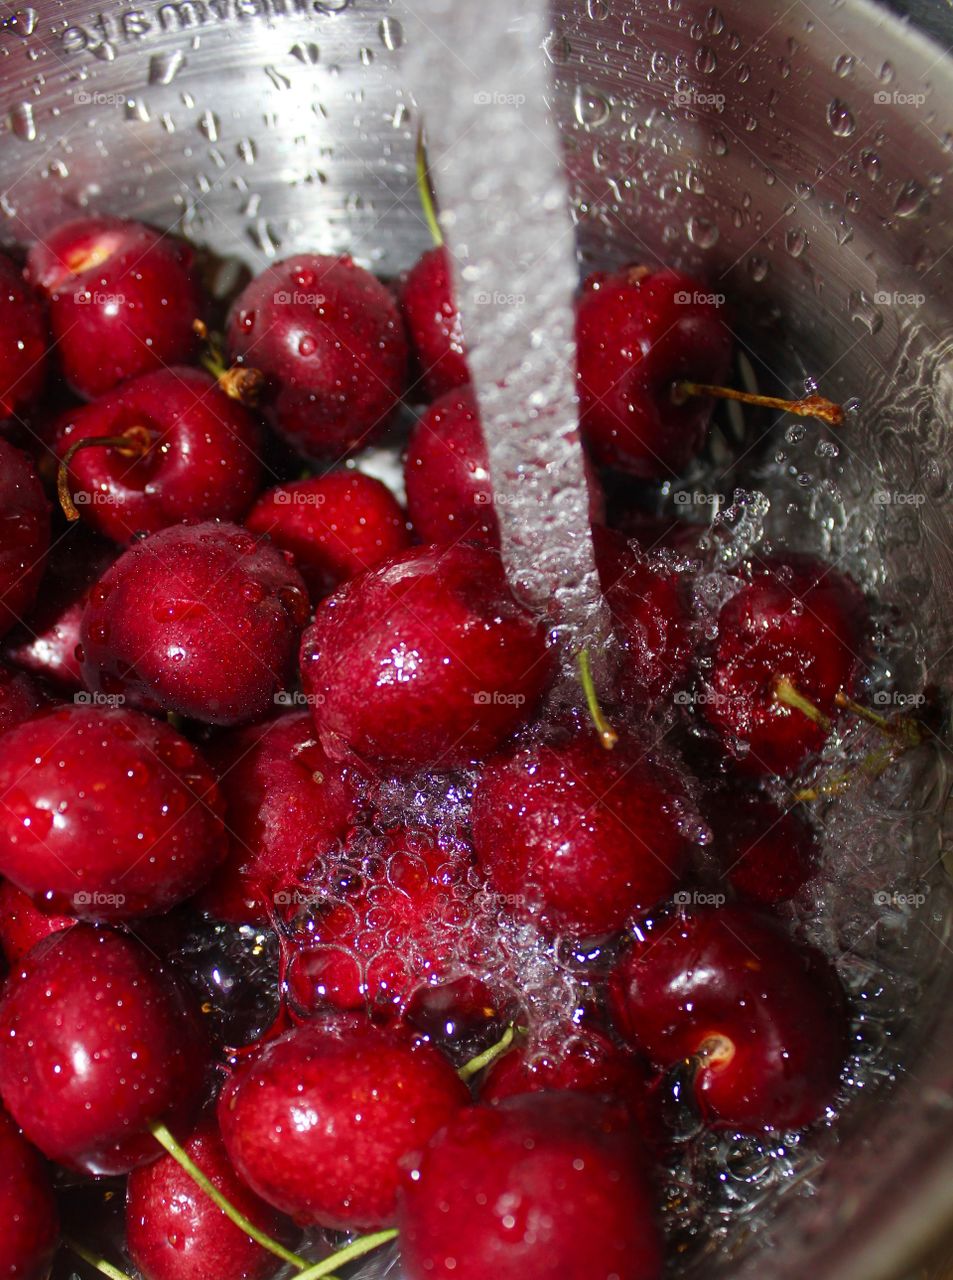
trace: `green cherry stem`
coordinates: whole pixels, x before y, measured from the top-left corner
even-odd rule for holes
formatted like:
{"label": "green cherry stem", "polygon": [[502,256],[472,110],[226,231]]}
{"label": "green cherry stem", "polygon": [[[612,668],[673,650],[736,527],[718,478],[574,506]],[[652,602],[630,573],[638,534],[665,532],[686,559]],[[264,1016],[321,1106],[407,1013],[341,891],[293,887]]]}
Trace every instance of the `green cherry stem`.
{"label": "green cherry stem", "polygon": [[437,218],[429,174],[422,125],[418,130],[416,146],[416,173],[418,193],[423,214],[436,247],[442,246],[444,242],[442,232]]}
{"label": "green cherry stem", "polygon": [[775,700],[786,707],[800,711],[804,715],[827,732],[831,731],[832,725],[831,719],[806,698],[791,681],[784,677],[780,677],[774,682],[773,695]]}
{"label": "green cherry stem", "polygon": [[[151,1126],[151,1131],[156,1140],[235,1225],[265,1249],[303,1272],[310,1267],[309,1261],[290,1251],[266,1235],[229,1202],[192,1160],[164,1124],[156,1123]],[[329,1273],[321,1272],[323,1276]]]}
{"label": "green cherry stem", "polygon": [[335,1269],[360,1258],[395,1239],[398,1233],[396,1229],[388,1229],[361,1237],[316,1264],[310,1265],[295,1278],[295,1280],[334,1280],[332,1273]]}
{"label": "green cherry stem", "polygon": [[480,1054],[470,1060],[458,1069],[457,1073],[462,1080],[466,1082],[506,1053],[513,1044],[515,1036],[515,1025],[510,1024],[499,1041]]}
{"label": "green cherry stem", "polygon": [[95,1254],[68,1236],[63,1236],[63,1244],[84,1262],[112,1280],[131,1280],[130,1275],[116,1267],[99,1255]]}
{"label": "green cherry stem", "polygon": [[618,736],[603,714],[595,688],[590,666],[588,650],[584,649],[577,654],[577,662],[580,680],[585,696],[590,716],[600,738],[603,747],[607,750],[613,749],[618,741]]}

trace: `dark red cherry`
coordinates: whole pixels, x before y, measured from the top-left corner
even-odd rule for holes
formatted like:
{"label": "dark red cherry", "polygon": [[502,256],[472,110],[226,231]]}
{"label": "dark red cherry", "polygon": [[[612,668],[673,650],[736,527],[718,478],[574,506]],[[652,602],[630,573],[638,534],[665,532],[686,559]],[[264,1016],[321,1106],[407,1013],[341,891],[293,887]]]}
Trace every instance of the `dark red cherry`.
{"label": "dark red cherry", "polygon": [[473,840],[478,862],[495,890],[517,916],[537,918],[548,931],[586,937],[620,929],[631,916],[642,913],[673,892],[679,881],[689,847],[679,827],[688,803],[674,772],[655,763],[642,743],[623,738],[613,751],[605,751],[596,735],[582,734],[569,740],[514,749],[486,762],[476,786],[472,813]]}
{"label": "dark red cherry", "polygon": [[[126,1189],[125,1224],[128,1255],[145,1280],[267,1280],[285,1264],[236,1226],[170,1155],[163,1155],[158,1161],[130,1173]],[[223,1196],[261,1232],[289,1247],[300,1235],[283,1216],[253,1193],[234,1171],[214,1120],[206,1118],[182,1144],[186,1153]]]}
{"label": "dark red cherry", "polygon": [[187,363],[198,347],[192,322],[202,317],[206,309],[191,248],[183,241],[139,223],[108,217],[92,217],[63,224],[29,251],[26,276],[49,299],[50,321],[61,368],[70,387],[85,398],[100,395],[125,380],[166,365]]}
{"label": "dark red cherry", "polygon": [[669,479],[682,471],[703,446],[711,409],[711,399],[695,396],[678,403],[674,385],[683,380],[722,384],[730,371],[732,337],[721,316],[720,297],[695,278],[672,270],[629,267],[615,273],[596,273],[587,280],[577,306],[577,354],[583,437],[598,462],[649,479]]}
{"label": "dark red cherry", "polygon": [[489,752],[531,714],[551,680],[553,665],[545,625],[515,600],[507,584],[498,554],[458,545],[450,548],[428,547],[412,550],[347,583],[320,605],[302,643],[302,676],[307,692],[314,698],[313,715],[320,739],[332,757],[354,757],[406,771],[421,766],[448,768]]}
{"label": "dark red cherry", "polygon": [[313,1011],[329,1005],[341,1009],[367,1009],[377,1014],[403,1010],[419,987],[438,985],[451,971],[462,928],[469,916],[466,880],[467,860],[458,853],[442,850],[433,832],[400,829],[388,832],[385,845],[375,855],[373,867],[340,900],[317,912],[299,928],[287,974],[288,991],[299,1010]]}
{"label": "dark red cherry", "polygon": [[823,717],[834,719],[838,694],[851,694],[860,670],[870,626],[863,595],[849,578],[820,562],[792,558],[757,563],[751,577],[721,608],[717,622],[718,630],[702,710],[739,766],[749,773],[786,775],[799,767],[809,755],[821,749],[831,728],[783,699],[784,681]]}
{"label": "dark red cherry", "polygon": [[516,1096],[495,1107],[467,1107],[412,1161],[402,1186],[399,1220],[403,1267],[409,1280],[528,1280],[660,1280],[663,1267],[663,1251],[648,1170],[636,1136],[614,1107],[580,1093],[556,1092]]}
{"label": "dark red cherry", "polygon": [[725,787],[709,797],[705,805],[705,812],[713,833],[711,849],[723,876],[738,895],[751,902],[771,906],[792,899],[817,870],[818,850],[814,833],[797,809],[784,811],[767,797],[745,791],[739,786]]}
{"label": "dark red cherry", "polygon": [[299,634],[309,610],[305,584],[284,553],[245,530],[222,522],[169,527],[129,547],[91,591],[82,622],[83,676],[89,688],[109,695],[120,694],[135,706],[179,713],[207,723],[229,725],[260,718],[274,709],[276,696],[290,681]]}
{"label": "dark red cherry", "polygon": [[0,738],[0,872],[51,910],[93,919],[114,920],[163,912],[196,892],[225,855],[223,808],[214,777],[195,747],[166,724],[134,711],[76,704],[42,713]]}
{"label": "dark red cherry", "polygon": [[40,1156],[23,1137],[8,1115],[0,1109],[0,1218],[4,1226],[0,1234],[0,1275],[6,1280],[47,1280],[59,1240],[59,1217],[49,1172]]}
{"label": "dark red cherry", "polygon": [[426,410],[417,423],[410,441],[405,466],[405,476],[408,510],[415,529],[422,540],[434,543],[452,543],[463,540],[491,547],[499,547],[499,527],[494,506],[487,450],[482,433],[477,405],[472,390],[466,386],[446,392]]}
{"label": "dark red cherry", "polygon": [[308,1022],[265,1046],[258,1056],[242,1064],[224,1088],[217,1107],[223,1140],[239,1175],[262,1197],[300,1222],[347,1230],[386,1226],[394,1221],[401,1160],[419,1148],[467,1102],[469,1092],[445,1057],[427,1044],[415,1044],[397,1031],[383,1030],[356,1018]]}
{"label": "dark red cherry", "polygon": [[357,471],[341,470],[275,487],[262,494],[244,522],[255,533],[269,535],[276,545],[290,551],[315,603],[350,578],[406,549],[411,544],[406,516],[393,494],[381,481]]}
{"label": "dark red cherry", "polygon": [[833,970],[820,952],[793,943],[778,923],[747,906],[696,907],[641,924],[610,980],[610,990],[620,1027],[633,1044],[661,1070],[688,1059],[695,1061],[694,1094],[703,1117],[710,1126],[746,1132],[799,1128],[813,1122],[832,1103],[846,1053],[848,1028],[843,994]]}
{"label": "dark red cherry", "polygon": [[348,256],[301,254],[269,267],[247,285],[231,307],[226,328],[230,359],[259,368],[268,381],[262,405],[272,425],[305,456],[334,460],[365,445],[385,427],[403,392],[407,374],[407,345],[399,312],[390,291]]}
{"label": "dark red cherry", "polygon": [[9,258],[0,253],[0,372],[0,420],[18,417],[33,406],[43,392],[48,372],[50,341],[47,324],[42,305],[24,280],[21,272]]}
{"label": "dark red cherry", "polygon": [[400,295],[400,304],[418,366],[420,382],[428,398],[433,399],[467,383],[469,378],[461,321],[453,297],[450,266],[446,248],[437,246],[423,253],[403,279]]}
{"label": "dark red cherry", "polygon": [[17,965],[38,944],[53,934],[60,932],[76,923],[75,917],[45,913],[37,907],[30,896],[9,881],[0,879],[0,950],[11,967]]}
{"label": "dark red cherry", "polygon": [[27,673],[18,671],[0,662],[0,736],[28,719],[46,704],[47,699],[37,684]]}
{"label": "dark red cherry", "polygon": [[179,366],[163,369],[134,379],[94,401],[64,414],[57,425],[55,447],[62,460],[76,444],[100,437],[128,442],[126,446],[94,445],[78,449],[70,459],[66,481],[75,510],[93,529],[125,545],[138,533],[150,533],[188,519],[242,520],[261,484],[261,429],[249,410],[222,390],[208,372]]}
{"label": "dark red cherry", "polygon": [[207,1047],[195,1009],[146,947],[124,934],[79,923],[39,947],[9,979],[0,1006],[0,1096],[30,1141],[50,1158],[73,1169],[96,1175],[122,1174],[157,1157],[161,1151],[148,1126],[165,1122],[175,1131],[187,1130],[203,1092]]}
{"label": "dark red cherry", "polygon": [[0,438],[0,635],[10,630],[16,622],[22,621],[32,607],[43,572],[50,539],[50,520],[49,505],[33,464],[25,454]]}
{"label": "dark red cherry", "polygon": [[218,918],[239,923],[266,923],[304,874],[343,837],[356,809],[355,786],[344,769],[327,758],[315,737],[309,711],[302,710],[222,736],[205,752],[219,776],[225,803],[229,850],[227,859],[200,896],[200,905]]}

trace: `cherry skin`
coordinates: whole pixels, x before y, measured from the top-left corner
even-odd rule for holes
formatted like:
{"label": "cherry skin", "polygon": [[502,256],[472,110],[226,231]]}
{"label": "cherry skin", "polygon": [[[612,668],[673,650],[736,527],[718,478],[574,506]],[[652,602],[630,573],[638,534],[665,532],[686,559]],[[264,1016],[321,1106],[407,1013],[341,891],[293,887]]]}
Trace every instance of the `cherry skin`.
{"label": "cherry skin", "polygon": [[162,1154],[148,1127],[159,1122],[186,1132],[203,1094],[207,1047],[196,1010],[147,948],[127,935],[79,923],[41,945],[8,980],[0,1007],[0,1096],[28,1139],[53,1161],[92,1175],[122,1175]]}
{"label": "cherry skin", "polygon": [[[145,1280],[269,1280],[284,1265],[280,1259],[253,1240],[225,1215],[170,1155],[163,1155],[154,1163],[132,1171],[127,1182],[125,1215],[126,1243],[130,1258]],[[229,1160],[215,1121],[206,1118],[182,1144],[186,1153],[225,1198],[259,1230],[288,1246],[294,1244],[298,1235],[284,1217],[253,1193],[239,1178]]]}
{"label": "cherry skin", "polygon": [[441,849],[432,833],[403,828],[390,832],[372,870],[337,901],[299,926],[287,975],[288,992],[297,1008],[308,1013],[329,1005],[338,1009],[367,1009],[376,1015],[401,1012],[419,988],[440,983],[453,967],[455,945],[468,918],[465,859]]}
{"label": "cherry skin", "polygon": [[407,346],[399,311],[388,289],[348,257],[302,254],[267,268],[244,289],[232,306],[227,322],[227,342],[231,360],[257,367],[268,380],[262,406],[272,426],[306,457],[334,460],[365,445],[385,427],[404,389],[407,369]]}
{"label": "cherry skin", "polygon": [[308,694],[314,698],[313,715],[319,737],[332,758],[355,757],[406,772],[420,766],[447,768],[488,753],[530,715],[551,681],[553,665],[544,625],[515,600],[506,582],[499,557],[494,552],[459,546],[416,548],[348,582],[318,607],[313,625],[305,632],[301,654],[302,677]]}
{"label": "cherry skin", "polygon": [[27,455],[0,438],[0,568],[0,635],[5,633],[26,616],[34,602],[43,572],[50,541],[50,522],[49,505],[32,462]]}
{"label": "cherry skin", "polygon": [[750,579],[722,606],[703,711],[739,767],[749,773],[786,775],[797,769],[809,755],[821,750],[830,730],[796,707],[786,705],[777,697],[779,681],[786,680],[821,714],[831,719],[837,714],[836,696],[853,691],[870,625],[861,591],[845,576],[818,562],[791,558],[757,563]]}
{"label": "cherry skin", "polygon": [[46,704],[47,699],[37,684],[27,673],[18,671],[0,662],[0,736],[30,718]]}
{"label": "cherry skin", "polygon": [[225,853],[223,808],[213,775],[195,747],[167,725],[135,711],[75,704],[42,713],[0,738],[0,872],[49,909],[91,919],[115,920],[163,912],[192,895],[209,877]]}
{"label": "cherry skin", "polygon": [[20,416],[34,405],[45,388],[49,365],[48,354],[50,342],[46,319],[40,301],[25,282],[19,268],[7,257],[0,253],[0,298],[4,302],[0,312],[0,420]]}
{"label": "cherry skin", "polygon": [[476,400],[469,386],[449,390],[432,404],[420,418],[411,437],[405,465],[405,476],[408,510],[416,532],[426,542],[449,544],[462,540],[489,547],[498,547],[500,539],[498,520],[493,505],[493,493],[487,450],[481,428]]}
{"label": "cherry skin", "polygon": [[0,1109],[0,1219],[4,1224],[0,1236],[0,1276],[14,1280],[47,1280],[59,1240],[59,1221],[55,1197],[48,1170],[39,1155],[21,1135],[8,1115]]}
{"label": "cherry skin", "polygon": [[589,938],[620,929],[631,916],[643,913],[677,888],[688,847],[676,824],[686,799],[674,773],[655,764],[638,741],[622,739],[613,751],[606,751],[594,734],[579,733],[564,741],[513,749],[487,762],[478,780],[472,808],[472,831],[477,860],[492,886],[520,917],[536,918],[547,931]]}
{"label": "cherry skin", "polygon": [[255,534],[267,534],[277,546],[290,551],[315,603],[343,582],[408,548],[410,540],[406,516],[393,494],[381,481],[357,471],[341,470],[278,486],[262,494],[244,522]]}
{"label": "cherry skin", "polygon": [[587,279],[577,306],[576,338],[583,438],[598,462],[646,479],[669,479],[681,472],[702,447],[711,411],[711,399],[697,396],[678,404],[672,390],[680,380],[724,384],[730,369],[732,341],[714,296],[699,280],[672,270],[628,267],[616,273],[596,273]]}
{"label": "cherry skin", "polygon": [[820,952],[794,944],[777,922],[747,906],[699,907],[642,923],[610,979],[610,991],[620,1029],[661,1070],[695,1058],[694,1094],[702,1116],[711,1127],[754,1133],[767,1129],[798,1129],[816,1120],[833,1100],[846,1052],[848,1027],[843,995],[834,972]]}
{"label": "cherry skin", "polygon": [[261,431],[250,411],[220,388],[213,377],[201,370],[176,366],[143,375],[81,407],[69,410],[58,422],[55,447],[61,459],[76,442],[97,437],[124,438],[127,431],[135,456],[116,447],[97,446],[78,449],[68,466],[68,486],[78,513],[92,528],[125,546],[139,533],[150,533],[182,521],[216,518],[241,521],[261,486]]}
{"label": "cherry skin", "polygon": [[0,880],[0,950],[11,967],[19,964],[32,949],[49,937],[76,924],[76,917],[44,913],[36,906],[31,897],[8,880]]}
{"label": "cherry skin", "polygon": [[468,1101],[468,1091],[447,1060],[436,1049],[355,1018],[308,1022],[266,1045],[259,1055],[241,1065],[222,1091],[217,1112],[225,1145],[239,1175],[264,1199],[301,1222],[346,1230],[382,1227],[394,1222],[401,1160],[422,1145]]}
{"label": "cherry skin", "polygon": [[49,299],[50,322],[62,371],[71,388],[86,399],[103,394],[121,382],[165,365],[187,363],[198,348],[193,322],[203,316],[207,305],[199,285],[192,249],[182,241],[140,223],[108,217],[92,217],[63,224],[29,251],[26,277]]}
{"label": "cherry skin", "polygon": [[792,899],[816,871],[818,860],[817,844],[812,830],[796,810],[783,811],[768,798],[733,787],[710,796],[705,806],[706,815],[713,832],[712,851],[725,879],[739,897],[752,903],[772,906]]}
{"label": "cherry skin", "polygon": [[460,316],[453,298],[449,259],[445,248],[437,246],[423,253],[404,278],[400,294],[400,304],[419,370],[419,380],[428,398],[434,399],[469,382],[469,376]]}
{"label": "cherry skin", "polygon": [[465,1108],[413,1161],[402,1185],[399,1221],[403,1265],[408,1280],[526,1280],[660,1280],[663,1254],[652,1190],[636,1136],[616,1110],[597,1099],[580,1093],[554,1092],[509,1098],[498,1106]]}
{"label": "cherry skin", "polygon": [[176,712],[210,724],[231,725],[260,718],[274,708],[276,697],[290,680],[298,638],[309,609],[305,584],[282,551],[239,527],[221,522],[173,526],[130,546],[90,592],[81,627],[82,671],[88,689],[123,696],[132,704],[146,709]]}
{"label": "cherry skin", "polygon": [[304,710],[289,712],[269,722],[236,730],[218,739],[206,752],[220,779],[225,804],[229,849],[226,861],[200,895],[199,905],[217,918],[238,923],[268,923],[282,899],[314,863],[342,839],[357,807],[354,786],[345,769],[329,760],[315,739],[310,714]]}

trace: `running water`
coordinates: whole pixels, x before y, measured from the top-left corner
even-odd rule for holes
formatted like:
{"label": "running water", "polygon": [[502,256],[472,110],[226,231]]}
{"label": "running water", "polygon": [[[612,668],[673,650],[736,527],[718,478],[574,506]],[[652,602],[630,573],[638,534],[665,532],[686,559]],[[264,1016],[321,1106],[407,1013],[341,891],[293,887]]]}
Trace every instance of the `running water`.
{"label": "running water", "polygon": [[609,633],[594,563],[589,524],[589,497],[577,424],[573,299],[579,282],[574,233],[557,129],[546,108],[548,85],[542,45],[547,30],[544,4],[513,5],[511,1],[407,0],[412,29],[405,69],[425,122],[430,167],[437,194],[489,457],[504,558],[511,581],[523,596],[555,619],[567,672],[578,650],[590,649],[597,673]]}

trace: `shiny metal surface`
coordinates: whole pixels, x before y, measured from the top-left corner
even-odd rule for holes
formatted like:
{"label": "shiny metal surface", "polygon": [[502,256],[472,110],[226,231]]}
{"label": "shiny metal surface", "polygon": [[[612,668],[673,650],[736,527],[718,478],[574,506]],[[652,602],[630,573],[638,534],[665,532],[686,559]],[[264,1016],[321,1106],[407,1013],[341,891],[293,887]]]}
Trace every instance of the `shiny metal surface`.
{"label": "shiny metal surface", "polygon": [[[696,268],[734,300],[740,337],[765,380],[796,384],[798,366],[822,380],[827,395],[862,397],[862,410],[845,441],[847,496],[864,505],[882,488],[927,495],[917,509],[883,508],[871,554],[883,553],[905,609],[923,623],[927,677],[949,688],[953,571],[952,353],[953,349],[953,68],[939,46],[864,0],[727,0],[716,8],[699,0],[636,5],[619,0],[561,0],[547,42],[582,248],[589,258],[662,258]],[[376,0],[154,0],[135,6],[51,1],[6,18],[0,31],[0,237],[22,242],[83,209],[121,211],[180,229],[219,254],[255,266],[301,249],[348,250],[383,274],[398,272],[429,242],[417,205],[413,166],[414,112],[400,78],[403,32],[399,7]],[[845,1130],[807,1196],[791,1197],[775,1218],[783,1248],[738,1257],[727,1271],[737,1277],[862,1280],[898,1277],[920,1247],[953,1217],[953,966],[944,935],[922,939],[936,969],[907,1035],[905,1073]],[[452,82],[465,77],[465,50],[448,51],[433,73]],[[919,4],[933,33],[953,32],[946,6]],[[924,807],[942,805],[948,781],[938,776]]]}

